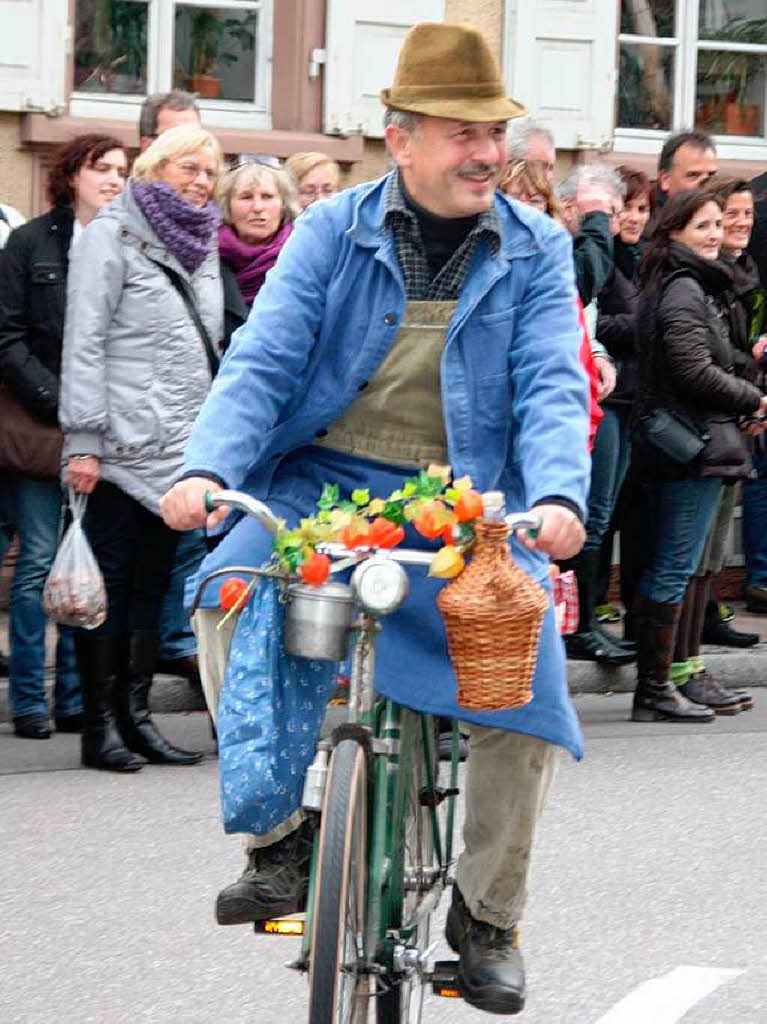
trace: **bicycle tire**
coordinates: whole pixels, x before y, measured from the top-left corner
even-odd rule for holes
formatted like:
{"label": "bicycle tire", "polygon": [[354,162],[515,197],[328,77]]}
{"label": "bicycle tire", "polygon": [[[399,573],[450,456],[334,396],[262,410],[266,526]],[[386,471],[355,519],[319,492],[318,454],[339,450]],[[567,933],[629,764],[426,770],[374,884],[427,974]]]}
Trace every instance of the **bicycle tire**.
{"label": "bicycle tire", "polygon": [[367,767],[365,751],[355,740],[347,739],[336,745],[331,758],[321,821],[312,926],[309,983],[309,1024],[365,1024],[370,994],[370,975],[355,973],[354,964],[364,960],[364,947],[367,841]]}
{"label": "bicycle tire", "polygon": [[[412,752],[402,832],[405,851],[403,873],[412,875],[437,866],[430,812],[420,802],[420,793],[427,786],[425,755],[420,719],[416,724],[415,741]],[[419,976],[414,973],[407,978],[396,982],[386,991],[380,992],[376,1000],[376,1024],[418,1024],[421,1019],[425,989]],[[423,897],[421,893],[405,890],[402,906],[402,919],[405,923],[414,916]],[[417,928],[414,943],[421,952],[429,946],[431,914],[422,918]],[[433,782],[437,785],[439,768],[438,733],[436,733],[434,749]]]}

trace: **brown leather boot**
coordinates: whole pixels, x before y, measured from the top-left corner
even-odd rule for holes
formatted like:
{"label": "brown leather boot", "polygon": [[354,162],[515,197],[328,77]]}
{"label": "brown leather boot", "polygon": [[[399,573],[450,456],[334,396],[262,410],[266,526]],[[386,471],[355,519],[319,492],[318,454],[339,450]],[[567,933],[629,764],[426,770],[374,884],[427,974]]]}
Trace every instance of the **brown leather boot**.
{"label": "brown leather boot", "polygon": [[653,602],[643,597],[638,597],[634,611],[638,650],[637,658],[638,677],[631,715],[633,721],[675,721],[706,722],[714,720],[714,714],[709,708],[697,705],[688,700],[669,679],[675,644],[676,634],[682,609],[682,602],[668,603]]}

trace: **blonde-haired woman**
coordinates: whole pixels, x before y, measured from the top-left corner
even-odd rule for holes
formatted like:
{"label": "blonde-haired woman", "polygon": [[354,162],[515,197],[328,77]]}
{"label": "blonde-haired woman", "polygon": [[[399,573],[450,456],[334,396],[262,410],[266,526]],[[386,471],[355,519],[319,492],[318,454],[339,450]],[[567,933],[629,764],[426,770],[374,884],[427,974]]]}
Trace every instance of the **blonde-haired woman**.
{"label": "blonde-haired woman", "polygon": [[502,173],[498,187],[500,191],[559,220],[559,208],[553,187],[547,175],[546,164],[541,161],[519,160],[509,162]]}
{"label": "blonde-haired woman", "polygon": [[193,764],[202,756],[173,747],[157,730],[149,714],[148,698],[157,652],[159,615],[180,534],[166,527],[159,515],[159,498],[180,475],[188,434],[210,387],[222,331],[223,302],[216,242],[219,212],[212,200],[222,161],[216,138],[197,126],[180,126],[163,133],[137,160],[128,186],[83,232],[70,264],[59,414],[64,435],[65,479],[76,491],[90,495],[85,526],[107,588],[108,614],[105,623],[93,631],[76,630],[75,645],[86,707],[81,760],[89,767],[122,772],[137,771],[143,764],[134,754],[154,763]]}
{"label": "blonde-haired woman", "polygon": [[274,265],[280,252],[292,230],[293,222],[300,210],[291,178],[284,170],[251,161],[233,168],[224,176],[219,191],[219,200],[224,221],[219,230],[219,251],[223,268],[229,269],[234,275],[245,303],[250,306],[264,282],[266,274]]}
{"label": "blonde-haired woman", "polygon": [[340,169],[338,164],[323,152],[304,152],[294,154],[286,160],[285,166],[295,181],[302,212],[319,199],[330,197],[339,191],[340,183]]}

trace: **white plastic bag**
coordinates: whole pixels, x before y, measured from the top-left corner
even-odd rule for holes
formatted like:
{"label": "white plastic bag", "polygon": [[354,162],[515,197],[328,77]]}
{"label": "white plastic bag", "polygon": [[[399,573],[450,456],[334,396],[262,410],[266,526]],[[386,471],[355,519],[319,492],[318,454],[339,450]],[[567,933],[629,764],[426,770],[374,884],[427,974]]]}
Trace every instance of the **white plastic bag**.
{"label": "white plastic bag", "polygon": [[72,516],[72,522],[63,536],[43,591],[43,608],[52,620],[60,624],[93,630],[105,621],[107,612],[107,599],[103,578],[82,526],[88,495],[76,494],[69,488],[69,500]]}

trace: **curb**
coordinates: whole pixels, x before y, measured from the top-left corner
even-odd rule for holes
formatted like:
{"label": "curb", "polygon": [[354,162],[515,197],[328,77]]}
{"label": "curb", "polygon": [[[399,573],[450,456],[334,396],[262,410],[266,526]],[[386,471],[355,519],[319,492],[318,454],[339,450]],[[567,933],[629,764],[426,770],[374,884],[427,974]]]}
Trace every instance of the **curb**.
{"label": "curb", "polygon": [[[761,643],[751,648],[739,649],[703,646],[702,651],[711,672],[720,683],[730,689],[767,686],[767,643]],[[568,661],[568,684],[571,695],[598,694],[632,692],[635,685],[635,666],[632,664],[618,668],[606,668],[587,661]],[[151,693],[151,709],[157,713],[185,713],[205,711],[205,703],[193,691],[187,681],[179,677],[159,674],[154,677]],[[7,679],[0,679],[0,722],[8,722],[10,718]],[[46,683],[50,707],[51,701],[52,678]]]}

